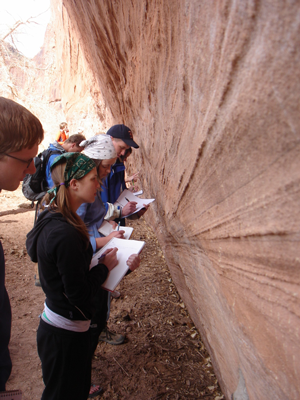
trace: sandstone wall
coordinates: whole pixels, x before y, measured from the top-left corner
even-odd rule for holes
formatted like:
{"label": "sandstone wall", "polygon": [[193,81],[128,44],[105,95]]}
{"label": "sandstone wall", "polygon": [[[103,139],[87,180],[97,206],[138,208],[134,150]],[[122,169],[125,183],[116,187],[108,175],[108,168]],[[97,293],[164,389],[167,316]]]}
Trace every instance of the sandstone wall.
{"label": "sandstone wall", "polygon": [[[63,0],[62,12],[66,39],[63,49],[64,71],[67,76],[64,88],[65,103],[68,110],[80,102],[80,96],[75,98],[73,82],[80,78],[81,85],[86,84],[85,76],[93,76],[93,97],[101,93],[115,123],[125,123],[131,127],[140,148],[133,157],[134,168],[141,171],[144,193],[157,199],[146,215],[158,236],[175,283],[211,355],[214,367],[226,398],[261,400],[298,399],[300,395],[299,313],[300,254],[299,239],[300,124],[299,117],[300,77],[299,60],[300,38],[300,1],[264,0],[194,0],[110,1]],[[74,60],[80,49],[85,65],[81,71]],[[55,7],[59,7],[59,0],[54,0]]]}
{"label": "sandstone wall", "polygon": [[74,21],[70,21],[65,8],[62,4],[61,0],[52,0],[52,11],[54,23],[54,29],[56,40],[57,72],[57,77],[61,82],[61,101],[71,134],[77,133],[79,127],[83,128],[83,134],[87,137],[91,137],[96,133],[106,131],[112,124],[112,120],[110,111],[107,107],[100,90],[96,83],[93,71],[88,66],[85,57],[83,56],[80,37],[76,33],[73,28]]}
{"label": "sandstone wall", "polygon": [[47,147],[54,140],[54,134],[58,132],[59,123],[65,119],[62,109],[61,100],[61,80],[57,73],[56,65],[55,44],[55,35],[52,24],[50,22],[46,31],[43,47],[39,53],[32,59],[26,58],[14,47],[5,43],[0,43],[0,95],[6,97],[10,98],[23,105],[27,108],[41,120],[44,129],[45,135],[44,139],[39,148],[39,152]]}

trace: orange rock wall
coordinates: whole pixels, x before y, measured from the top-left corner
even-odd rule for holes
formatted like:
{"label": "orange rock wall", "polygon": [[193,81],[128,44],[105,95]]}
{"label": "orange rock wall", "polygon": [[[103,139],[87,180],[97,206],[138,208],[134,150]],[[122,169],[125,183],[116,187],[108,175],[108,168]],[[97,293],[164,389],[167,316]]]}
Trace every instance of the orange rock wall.
{"label": "orange rock wall", "polygon": [[70,21],[66,9],[60,0],[52,0],[52,7],[53,23],[56,41],[57,73],[57,79],[61,81],[61,100],[71,134],[77,133],[79,127],[83,128],[83,133],[86,137],[90,137],[97,133],[107,130],[112,124],[111,111],[107,108],[106,103],[98,86],[93,72],[88,66],[81,47],[82,42],[76,33],[73,26],[77,21]]}
{"label": "orange rock wall", "polygon": [[[227,399],[278,400],[300,398],[299,306],[300,260],[299,232],[300,134],[299,108],[300,88],[300,1],[263,0],[149,1],[63,0],[62,10],[64,31],[63,46],[65,103],[68,110],[80,102],[80,97],[74,98],[73,82],[79,79],[82,85],[90,84],[85,78],[93,75],[92,96],[97,102],[101,92],[113,123],[125,123],[131,127],[140,148],[132,157],[132,168],[141,171],[142,185],[146,196],[157,198],[146,216],[158,236],[175,283],[209,351],[222,389]],[[81,71],[74,60],[79,48],[84,61]],[[53,0],[56,8],[61,1]]]}

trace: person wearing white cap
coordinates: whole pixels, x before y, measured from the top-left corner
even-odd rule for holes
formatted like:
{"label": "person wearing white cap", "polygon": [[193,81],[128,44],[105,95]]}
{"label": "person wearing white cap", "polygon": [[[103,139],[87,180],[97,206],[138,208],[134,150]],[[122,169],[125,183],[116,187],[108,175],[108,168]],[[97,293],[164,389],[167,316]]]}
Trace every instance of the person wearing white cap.
{"label": "person wearing white cap", "polygon": [[[101,198],[100,191],[98,191],[94,204],[84,204],[80,206],[77,212],[87,226],[89,231],[91,244],[94,252],[105,245],[112,237],[123,238],[124,230],[115,231],[106,237],[101,236],[98,230],[105,219],[113,219],[131,214],[136,208],[136,202],[129,202],[121,209],[116,207],[112,204],[109,204],[107,212]],[[101,181],[110,173],[111,167],[115,162],[117,158],[117,153],[113,144],[110,136],[101,134],[93,137],[80,143],[80,146],[85,148],[82,153],[93,159],[96,164],[99,178]],[[98,298],[98,305],[96,313],[91,322],[92,354],[93,354],[97,346],[101,332],[105,337],[105,341],[111,344],[120,344],[124,342],[125,337],[109,331],[106,326],[107,318],[107,309],[108,295],[106,291],[100,290]],[[136,254],[136,262],[130,268],[131,272],[139,266],[140,260]]]}
{"label": "person wearing white cap", "polygon": [[[96,230],[91,238],[91,242],[94,252],[101,247],[103,247],[111,238],[107,239],[100,236],[98,230],[103,222],[104,216],[106,220],[113,220],[117,218],[123,218],[133,213],[136,209],[136,202],[129,202],[122,208],[121,208],[110,203],[103,204],[100,194],[98,191],[98,195],[93,205],[89,204],[83,205],[78,209],[78,214],[85,222],[89,224],[89,227],[96,226]],[[79,147],[84,147],[83,153],[93,159],[97,166],[99,179],[104,180],[111,170],[111,166],[116,162],[117,154],[115,147],[110,136],[100,134],[81,142]],[[106,209],[106,213],[102,217],[103,210]],[[101,208],[101,216],[98,214]]]}

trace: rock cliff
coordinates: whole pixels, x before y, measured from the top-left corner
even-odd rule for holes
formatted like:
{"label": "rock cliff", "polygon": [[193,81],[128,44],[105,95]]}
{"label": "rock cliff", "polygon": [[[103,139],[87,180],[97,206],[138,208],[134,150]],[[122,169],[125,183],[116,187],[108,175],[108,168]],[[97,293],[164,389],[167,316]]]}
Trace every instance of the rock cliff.
{"label": "rock cliff", "polygon": [[65,8],[60,0],[56,1],[52,1],[53,29],[55,33],[56,52],[57,62],[57,77],[60,81],[61,87],[61,100],[68,124],[71,133],[76,133],[78,127],[83,127],[85,137],[90,137],[97,133],[108,129],[112,124],[111,112],[107,107],[101,91],[97,82],[97,71],[95,72],[89,67],[88,63],[89,59],[84,56],[81,43],[76,32],[73,27],[75,21],[71,21]]}
{"label": "rock cliff", "polygon": [[36,115],[42,122],[45,133],[45,139],[39,148],[41,150],[47,147],[49,143],[53,141],[54,135],[58,130],[59,123],[66,119],[62,111],[61,92],[61,80],[56,67],[57,62],[55,52],[55,36],[51,22],[47,28],[45,36],[43,48],[32,60],[21,54],[16,48],[0,40],[0,95],[14,100],[23,105]]}
{"label": "rock cliff", "polygon": [[300,76],[300,12],[299,1],[263,0],[212,1],[144,0],[133,2],[129,0],[116,1],[52,0],[61,59],[63,104],[66,114],[81,110],[81,92],[89,91],[100,121],[107,127],[112,123],[124,123],[131,127],[140,148],[131,159],[135,170],[140,170],[145,195],[157,198],[145,217],[153,226],[162,246],[175,283],[210,353],[221,386],[226,398],[260,400],[298,399],[300,395],[299,313],[300,279],[299,220],[300,146],[299,122]]}

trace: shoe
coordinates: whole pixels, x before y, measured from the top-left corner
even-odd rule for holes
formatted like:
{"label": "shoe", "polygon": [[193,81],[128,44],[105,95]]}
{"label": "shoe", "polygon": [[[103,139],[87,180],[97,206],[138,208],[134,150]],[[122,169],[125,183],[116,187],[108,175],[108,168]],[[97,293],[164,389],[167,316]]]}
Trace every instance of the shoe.
{"label": "shoe", "polygon": [[88,398],[93,398],[99,395],[103,392],[103,389],[98,385],[96,385],[92,384],[90,388],[90,389],[89,393]]}
{"label": "shoe", "polygon": [[35,284],[34,282],[35,286],[40,287],[41,287],[41,284],[39,279],[35,277],[37,276],[35,275],[34,274]]}
{"label": "shoe", "polygon": [[115,292],[111,292],[111,296],[116,299],[120,297],[120,295],[121,295],[119,291],[113,291]]}
{"label": "shoe", "polygon": [[112,345],[118,345],[123,343],[126,337],[120,334],[114,333],[108,330],[107,326],[106,328],[103,329],[99,337],[99,342],[102,341]]}

